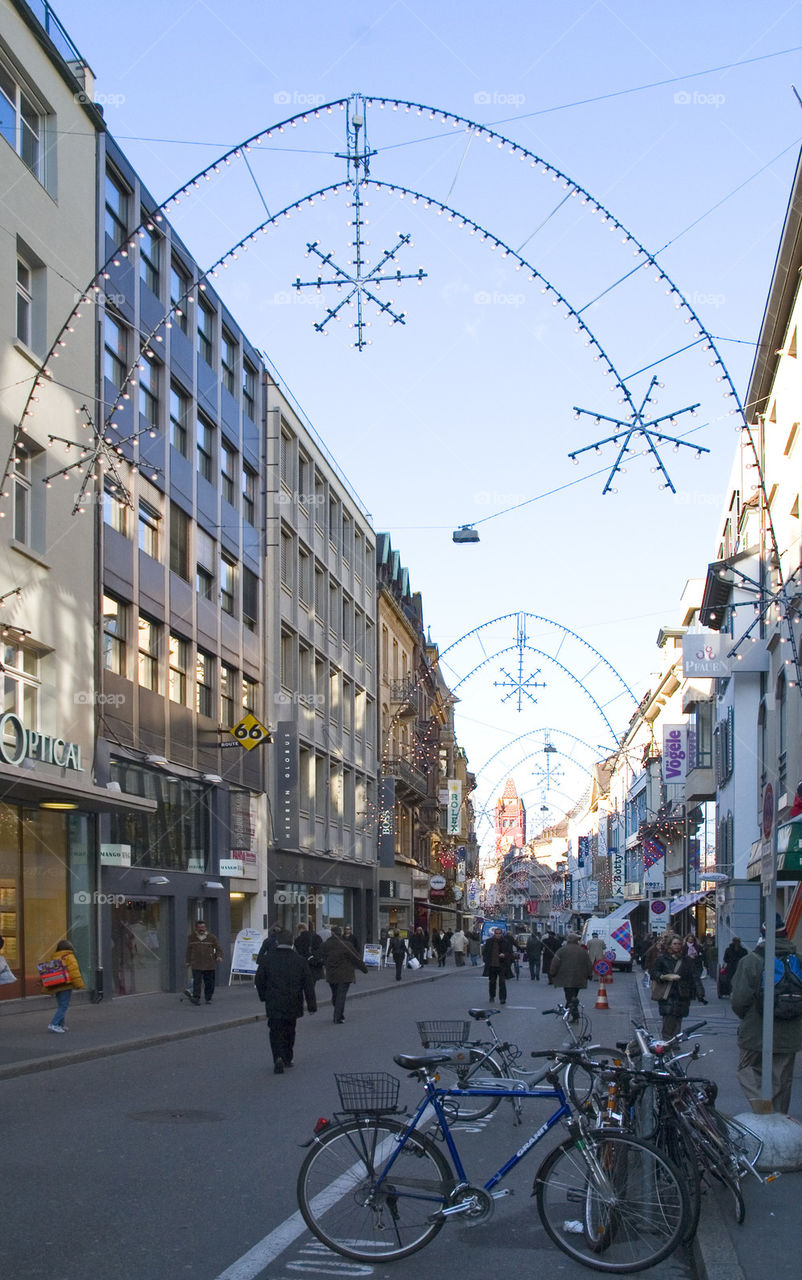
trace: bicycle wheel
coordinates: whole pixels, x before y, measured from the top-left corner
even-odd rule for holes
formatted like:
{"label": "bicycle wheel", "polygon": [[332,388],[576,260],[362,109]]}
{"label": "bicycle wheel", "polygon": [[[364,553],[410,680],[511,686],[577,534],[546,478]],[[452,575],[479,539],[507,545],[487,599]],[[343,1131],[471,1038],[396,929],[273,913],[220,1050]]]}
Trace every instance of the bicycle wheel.
{"label": "bicycle wheel", "polygon": [[683,1183],[688,1199],[689,1217],[682,1243],[687,1245],[693,1238],[698,1227],[701,1208],[701,1176],[693,1141],[682,1123],[667,1117],[658,1123],[653,1139],[654,1144],[671,1162],[683,1178]]}
{"label": "bicycle wheel", "polygon": [[[486,1080],[492,1084],[498,1079],[505,1078],[503,1069],[494,1057],[487,1056],[486,1051],[470,1049],[470,1061],[462,1063],[450,1062],[437,1065],[438,1087],[446,1089],[476,1087]],[[456,1109],[456,1118],[461,1121],[476,1120],[489,1116],[498,1106],[502,1099],[498,1097],[474,1098],[448,1098],[443,1100],[451,1115],[451,1108]]]}
{"label": "bicycle wheel", "polygon": [[625,1135],[598,1132],[565,1141],[546,1158],[535,1179],[539,1216],[548,1235],[562,1251],[594,1270],[631,1274],[649,1268],[670,1255],[682,1242],[688,1218],[688,1203],[679,1174],[663,1155],[641,1140]]}
{"label": "bicycle wheel", "polygon": [[[564,1079],[564,1088],[576,1110],[583,1111],[590,1109],[595,1110],[594,1099],[606,1091],[607,1085],[599,1080],[599,1072],[590,1069],[581,1062],[571,1062],[566,1069]],[[595,1063],[605,1061],[611,1067],[624,1065],[624,1056],[620,1049],[594,1046],[585,1050],[589,1059]]]}
{"label": "bicycle wheel", "polygon": [[692,1133],[697,1152],[706,1171],[729,1191],[732,1197],[736,1224],[741,1225],[745,1218],[745,1204],[740,1182],[741,1173],[740,1154],[733,1146],[729,1128],[723,1116],[710,1104],[701,1104],[697,1108],[693,1117]]}
{"label": "bicycle wheel", "polygon": [[[354,1118],[319,1136],[307,1155],[298,1174],[297,1196],[301,1214],[314,1236],[343,1257],[369,1262],[402,1259],[427,1245],[441,1229],[445,1221],[436,1215],[446,1203],[455,1180],[448,1162],[430,1139],[413,1131],[399,1150],[400,1139],[408,1127],[391,1117]],[[383,1169],[396,1151],[396,1157],[385,1179],[381,1177]]]}

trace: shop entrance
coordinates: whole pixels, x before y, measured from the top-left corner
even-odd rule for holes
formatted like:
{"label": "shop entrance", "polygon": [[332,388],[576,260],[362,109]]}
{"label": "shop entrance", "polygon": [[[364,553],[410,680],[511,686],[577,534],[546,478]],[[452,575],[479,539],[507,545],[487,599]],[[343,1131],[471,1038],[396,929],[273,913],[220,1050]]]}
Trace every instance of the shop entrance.
{"label": "shop entrance", "polygon": [[123,905],[112,906],[112,945],[114,996],[151,993],[169,990],[169,901],[162,898],[144,897],[135,899],[127,899]]}

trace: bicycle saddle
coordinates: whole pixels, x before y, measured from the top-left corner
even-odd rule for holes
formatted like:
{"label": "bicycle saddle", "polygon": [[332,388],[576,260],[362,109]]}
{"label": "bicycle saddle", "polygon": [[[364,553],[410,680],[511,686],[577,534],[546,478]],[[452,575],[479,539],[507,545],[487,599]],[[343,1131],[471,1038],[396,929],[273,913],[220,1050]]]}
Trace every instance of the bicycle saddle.
{"label": "bicycle saddle", "polygon": [[476,1008],[472,1008],[468,1010],[470,1016],[476,1020],[484,1020],[490,1018],[497,1011],[490,1009]]}
{"label": "bicycle saddle", "polygon": [[407,1054],[394,1055],[393,1061],[405,1070],[414,1070],[424,1067],[435,1066],[452,1061],[450,1055],[442,1052],[429,1052],[415,1055]]}

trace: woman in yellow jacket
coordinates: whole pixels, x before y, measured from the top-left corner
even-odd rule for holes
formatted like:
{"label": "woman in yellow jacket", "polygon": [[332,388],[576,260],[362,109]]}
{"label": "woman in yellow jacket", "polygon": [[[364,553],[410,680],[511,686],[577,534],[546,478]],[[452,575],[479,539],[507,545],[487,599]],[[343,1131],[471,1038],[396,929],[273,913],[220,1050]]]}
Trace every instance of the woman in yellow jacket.
{"label": "woman in yellow jacket", "polygon": [[73,990],[85,989],[85,985],[80,970],[72,945],[67,939],[58,941],[53,958],[61,962],[68,972],[69,982],[53,990],[57,1004],[57,1009],[48,1027],[48,1031],[61,1034],[67,1032],[68,1028],[63,1024],[70,1003]]}

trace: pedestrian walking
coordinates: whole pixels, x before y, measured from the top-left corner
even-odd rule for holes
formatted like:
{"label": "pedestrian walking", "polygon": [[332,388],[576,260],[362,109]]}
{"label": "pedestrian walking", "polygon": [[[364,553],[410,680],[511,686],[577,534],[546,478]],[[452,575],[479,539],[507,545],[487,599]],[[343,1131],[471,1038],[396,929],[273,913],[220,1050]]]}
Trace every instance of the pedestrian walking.
{"label": "pedestrian walking", "polygon": [[561,939],[550,929],[543,940],[542,959],[542,967],[551,986],[552,980],[550,974],[552,962],[561,944]]}
{"label": "pedestrian walking", "polygon": [[472,966],[477,966],[482,947],[481,938],[481,932],[475,928],[468,932],[467,936],[468,942],[468,955]]}
{"label": "pedestrian walking", "polygon": [[412,956],[418,961],[421,966],[425,963],[426,939],[422,928],[418,926],[411,935],[408,941],[408,949]]}
{"label": "pedestrian walking", "polygon": [[540,979],[541,960],[543,945],[539,934],[533,930],[528,939],[526,945],[526,954],[529,967],[530,979],[534,981]]}
{"label": "pedestrian walking", "polygon": [[330,937],[321,945],[320,954],[325,966],[325,977],[331,987],[333,1011],[333,1022],[338,1025],[344,1022],[344,1010],[348,988],[353,983],[356,968],[367,974],[367,967],[353,947],[344,938],[341,926],[334,926]]}
{"label": "pedestrian walking", "polygon": [[572,932],[567,934],[566,942],[556,953],[551,963],[549,973],[552,984],[563,987],[566,1006],[571,1008],[570,1021],[578,1021],[577,999],[579,991],[585,989],[593,973],[589,952],[580,945],[580,935]]}
{"label": "pedestrian walking", "polygon": [[185,993],[195,1006],[200,1004],[201,986],[203,989],[206,1006],[211,1003],[216,985],[216,965],[223,960],[223,952],[215,935],[209,933],[205,921],[199,920],[195,923],[194,931],[189,937],[186,950],[186,963],[192,971],[192,988],[185,988]]}
{"label": "pedestrian walking", "polygon": [[343,926],[343,934],[342,934],[344,941],[351,945],[360,957],[362,956],[362,946],[359,940],[353,932],[350,926]]}
{"label": "pedestrian walking", "polygon": [[592,936],[587,945],[587,951],[592,964],[594,978],[599,979],[595,966],[597,961],[603,957],[606,949],[606,943],[604,939],[599,936],[598,931],[593,931]]}
{"label": "pedestrian walking", "polygon": [[448,941],[445,934],[435,929],[432,932],[432,946],[436,955],[438,967],[445,967],[448,950]]}
{"label": "pedestrian walking", "polygon": [[387,949],[394,963],[396,972],[396,981],[401,981],[404,967],[409,955],[407,944],[399,930],[395,930],[388,940]]}
{"label": "pedestrian walking", "polygon": [[305,999],[308,1012],[313,1013],[317,1011],[314,979],[308,962],[294,946],[291,931],[282,929],[277,932],[275,946],[265,950],[256,972],[255,985],[259,998],[265,1004],[269,1041],[273,1057],[275,1074],[282,1074],[285,1069],[293,1066],[297,1019],[303,1016]]}
{"label": "pedestrian walking", "polygon": [[734,936],[724,952],[718,976],[718,995],[723,996],[730,995],[733,981],[740,962],[748,953],[747,949],[743,946],[739,937]]}
{"label": "pedestrian walking", "polygon": [[59,1034],[68,1032],[69,1028],[63,1024],[70,1004],[73,990],[86,989],[72,944],[66,938],[57,942],[52,959],[61,963],[68,973],[68,982],[52,990],[55,997],[57,1008],[48,1026],[48,1031]]}
{"label": "pedestrian walking", "polygon": [[[762,1097],[762,997],[767,990],[775,1005],[772,1051],[772,1104],[775,1113],[787,1115],[790,1109],[795,1057],[802,1045],[802,1017],[798,1010],[796,1016],[786,1017],[778,1016],[777,1000],[770,984],[765,984],[764,973],[765,940],[763,937],[755,949],[739,960],[734,978],[731,1003],[733,1010],[740,1020],[737,1035],[740,1052],[736,1076],[749,1102]],[[778,960],[784,970],[784,961],[796,959],[797,972],[802,971],[797,949],[788,937],[782,918],[778,914],[775,945],[775,981]]]}
{"label": "pedestrian walking", "polygon": [[495,1003],[497,989],[500,1005],[506,1004],[507,996],[506,982],[512,975],[512,957],[513,947],[512,938],[503,934],[501,928],[495,927],[482,948],[484,964],[483,976],[489,977],[489,1002]]}
{"label": "pedestrian walking", "polygon": [[300,922],[297,927],[296,934],[293,944],[295,950],[307,961],[315,981],[323,975],[323,962],[319,954],[322,943],[322,939],[318,933],[309,927],[308,922]]}
{"label": "pedestrian walking", "polygon": [[689,932],[684,939],[684,954],[690,961],[693,969],[694,995],[702,1004],[707,1004],[702,977],[704,966],[704,957],[702,947],[697,936]]}
{"label": "pedestrian walking", "polygon": [[468,938],[461,927],[452,935],[451,942],[451,946],[454,954],[456,967],[461,967],[465,965],[465,958],[468,942]]}
{"label": "pedestrian walking", "polygon": [[664,1040],[672,1038],[681,1030],[682,1020],[689,1012],[691,1000],[695,992],[694,960],[685,953],[683,940],[677,935],[667,935],[662,948],[649,974],[654,984],[658,984],[662,990],[651,997],[658,999],[658,1007],[662,1020],[661,1034]]}

